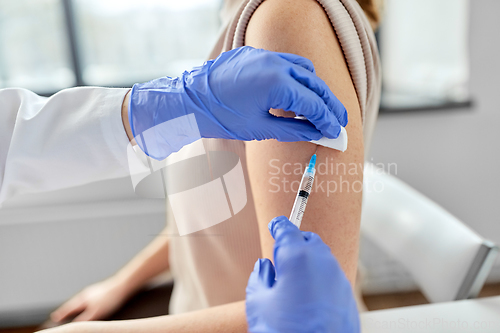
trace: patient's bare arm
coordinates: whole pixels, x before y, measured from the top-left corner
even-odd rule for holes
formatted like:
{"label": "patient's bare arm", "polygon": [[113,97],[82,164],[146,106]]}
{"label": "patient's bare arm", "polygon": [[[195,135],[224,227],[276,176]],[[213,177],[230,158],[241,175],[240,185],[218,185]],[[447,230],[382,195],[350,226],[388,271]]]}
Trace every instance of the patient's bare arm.
{"label": "patient's bare arm", "polygon": [[[361,114],[357,97],[341,48],[330,22],[322,7],[314,0],[267,0],[261,4],[252,17],[248,26],[246,36],[246,45],[276,51],[293,53],[309,58],[315,66],[318,76],[322,78],[348,110],[349,122],[347,129],[349,140],[348,149],[343,153],[320,146],[317,151],[317,174],[315,183],[322,186],[314,187],[302,223],[301,229],[318,233],[329,246],[338,259],[349,280],[354,284],[357,264],[359,227],[362,195],[363,136]],[[273,241],[267,229],[268,222],[274,217],[280,215],[289,216],[301,175],[298,163],[304,166],[316,149],[316,145],[307,142],[283,143],[272,140],[247,143],[247,158],[251,185],[256,205],[263,255],[272,259]],[[290,116],[281,110],[273,110],[274,114]]]}

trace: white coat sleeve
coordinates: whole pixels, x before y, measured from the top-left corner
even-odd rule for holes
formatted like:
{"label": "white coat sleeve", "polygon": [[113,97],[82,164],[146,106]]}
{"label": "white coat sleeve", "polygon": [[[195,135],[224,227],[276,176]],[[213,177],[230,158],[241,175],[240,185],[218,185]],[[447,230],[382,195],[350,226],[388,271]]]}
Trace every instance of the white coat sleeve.
{"label": "white coat sleeve", "polygon": [[0,206],[8,199],[27,193],[36,193],[72,187],[102,180],[128,176],[127,149],[129,142],[122,123],[121,108],[124,97],[129,89],[117,89],[90,87],[82,87],[63,90],[49,98],[39,96],[25,89],[0,89]]}

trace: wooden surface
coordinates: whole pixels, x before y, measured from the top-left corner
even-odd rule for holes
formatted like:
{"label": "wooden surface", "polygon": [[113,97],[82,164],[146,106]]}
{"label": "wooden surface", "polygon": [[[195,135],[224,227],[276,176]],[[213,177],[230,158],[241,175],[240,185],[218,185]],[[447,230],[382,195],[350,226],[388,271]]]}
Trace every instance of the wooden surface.
{"label": "wooden surface", "polygon": [[412,292],[399,293],[391,294],[386,294],[362,296],[366,306],[369,311],[385,309],[408,306],[416,305],[427,304],[428,302],[424,295],[418,291]]}
{"label": "wooden surface", "polygon": [[[387,309],[392,308],[409,306],[425,304],[429,303],[423,294],[417,290],[412,292],[398,293],[389,294],[371,295],[362,296],[366,306],[369,311]],[[479,296],[480,298],[500,295],[500,283],[496,283],[494,284],[489,284],[484,286]]]}
{"label": "wooden surface", "polygon": [[16,328],[8,329],[0,329],[0,332],[3,333],[31,333],[36,331],[37,330],[37,326],[35,326],[31,327]]}

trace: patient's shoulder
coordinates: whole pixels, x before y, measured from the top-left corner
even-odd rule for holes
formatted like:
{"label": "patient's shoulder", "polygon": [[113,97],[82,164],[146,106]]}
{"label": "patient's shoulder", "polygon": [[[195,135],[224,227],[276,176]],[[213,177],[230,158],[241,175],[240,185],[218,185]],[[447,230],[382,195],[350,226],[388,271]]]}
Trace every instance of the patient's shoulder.
{"label": "patient's shoulder", "polygon": [[265,0],[256,10],[252,16],[247,27],[244,44],[273,51],[292,53],[306,57],[313,62],[318,76],[323,79],[338,98],[347,108],[351,125],[355,123],[361,124],[361,117],[358,99],[344,55],[333,26],[324,9],[318,1],[314,0]]}
{"label": "patient's shoulder", "polygon": [[288,48],[296,48],[309,45],[322,38],[334,37],[334,32],[327,15],[322,6],[315,0],[266,0],[258,7],[252,16],[247,29],[246,40],[247,42],[257,38],[264,42],[268,42],[277,49]]}

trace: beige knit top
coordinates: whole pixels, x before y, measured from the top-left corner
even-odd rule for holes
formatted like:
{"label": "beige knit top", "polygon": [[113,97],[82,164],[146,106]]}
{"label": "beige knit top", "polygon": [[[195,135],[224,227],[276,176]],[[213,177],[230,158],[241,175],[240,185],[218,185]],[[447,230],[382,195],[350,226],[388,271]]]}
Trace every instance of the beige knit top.
{"label": "beige knit top", "polygon": [[[170,205],[167,200],[167,215],[170,250],[169,258],[171,270],[175,280],[175,285],[170,305],[170,314],[180,313],[236,301],[244,300],[246,285],[254,264],[261,254],[259,235],[255,208],[249,186],[247,186],[247,203],[243,209],[225,221],[203,230],[184,236],[179,235]],[[372,28],[363,11],[355,0],[317,0],[324,8],[330,19],[344,53],[358,97],[363,119],[365,148],[369,146],[378,111],[381,85],[378,53]],[[244,45],[246,27],[253,13],[263,0],[227,0],[221,12],[224,28],[210,58],[215,58],[219,53]],[[240,159],[246,184],[249,184],[246,162],[244,142],[218,139],[203,139],[203,144],[206,151],[227,151],[237,154]],[[166,172],[167,182],[179,182],[179,177],[172,172]],[[183,150],[190,150],[189,146]]]}

